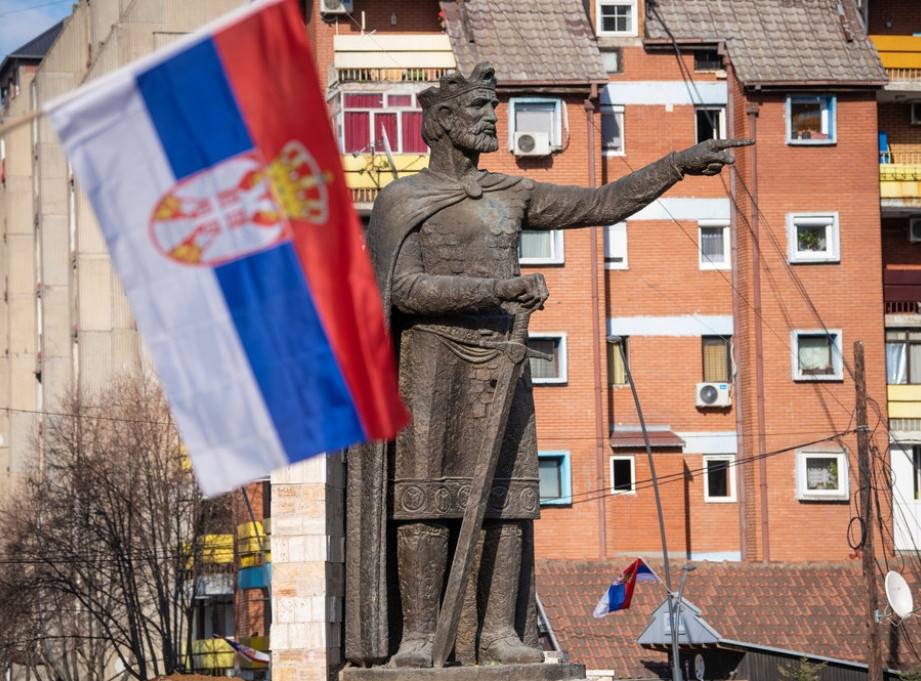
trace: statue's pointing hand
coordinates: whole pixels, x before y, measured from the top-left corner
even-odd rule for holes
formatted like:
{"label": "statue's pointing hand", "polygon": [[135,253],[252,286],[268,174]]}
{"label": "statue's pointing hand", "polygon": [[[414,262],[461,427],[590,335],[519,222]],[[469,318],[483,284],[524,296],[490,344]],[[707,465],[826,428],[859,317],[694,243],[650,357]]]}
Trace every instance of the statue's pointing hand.
{"label": "statue's pointing hand", "polygon": [[718,174],[724,165],[733,164],[736,159],[727,149],[755,144],[753,139],[710,139],[682,151],[675,153],[675,163],[679,171],[686,175],[703,175],[710,176]]}
{"label": "statue's pointing hand", "polygon": [[543,274],[535,273],[511,278],[497,280],[495,289],[496,295],[501,301],[517,303],[527,309],[540,308],[548,297],[549,293]]}

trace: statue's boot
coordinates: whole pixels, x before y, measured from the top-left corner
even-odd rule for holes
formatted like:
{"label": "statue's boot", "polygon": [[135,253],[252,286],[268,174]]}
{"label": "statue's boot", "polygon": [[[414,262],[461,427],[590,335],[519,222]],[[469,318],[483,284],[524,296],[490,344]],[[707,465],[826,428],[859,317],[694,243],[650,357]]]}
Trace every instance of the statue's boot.
{"label": "statue's boot", "polygon": [[520,579],[522,540],[522,531],[519,522],[492,522],[486,532],[481,562],[480,585],[480,596],[485,601],[481,605],[483,620],[478,649],[478,664],[524,664],[539,663],[543,661],[543,652],[524,644],[518,635],[514,626]]}
{"label": "statue's boot", "polygon": [[449,530],[446,526],[421,522],[414,522],[398,526],[397,531],[397,552],[399,584],[403,616],[403,637],[398,651],[391,659],[392,666],[406,668],[432,668],[433,643],[447,560]]}

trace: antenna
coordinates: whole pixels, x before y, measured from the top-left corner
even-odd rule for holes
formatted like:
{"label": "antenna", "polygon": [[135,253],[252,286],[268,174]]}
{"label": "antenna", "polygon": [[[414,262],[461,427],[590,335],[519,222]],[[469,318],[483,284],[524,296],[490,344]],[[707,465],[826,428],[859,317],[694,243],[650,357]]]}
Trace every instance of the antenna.
{"label": "antenna", "polygon": [[913,598],[906,580],[897,572],[893,571],[889,571],[885,578],[885,591],[888,602],[892,610],[898,617],[903,619],[913,615]]}

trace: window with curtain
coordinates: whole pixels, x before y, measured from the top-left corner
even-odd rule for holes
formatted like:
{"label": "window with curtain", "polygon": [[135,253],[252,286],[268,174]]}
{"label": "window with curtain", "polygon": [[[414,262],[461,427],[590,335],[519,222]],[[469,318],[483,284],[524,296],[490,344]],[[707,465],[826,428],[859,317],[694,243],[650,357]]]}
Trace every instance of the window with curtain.
{"label": "window with curtain", "polygon": [[886,333],[886,358],[887,384],[921,384],[921,329],[888,329]]}
{"label": "window with curtain", "polygon": [[603,151],[609,154],[622,154],[624,151],[624,136],[623,132],[624,108],[622,105],[601,105],[601,146]]}
{"label": "window with curtain", "polygon": [[844,500],[849,498],[849,475],[847,451],[840,448],[830,447],[826,449],[798,450],[796,454],[797,498],[803,500]]}
{"label": "window with curtain", "polygon": [[527,347],[550,357],[546,359],[541,357],[530,357],[530,367],[533,384],[558,384],[567,382],[566,367],[566,339],[565,334],[556,335],[550,334],[532,333],[527,341]]}
{"label": "window with curtain", "polygon": [[843,376],[843,367],[841,345],[841,334],[838,329],[827,331],[792,331],[792,342],[795,380],[840,380]]}
{"label": "window with curtain", "polygon": [[703,367],[702,382],[729,382],[731,378],[731,348],[730,338],[718,336],[703,336],[702,341],[702,351]]}
{"label": "window with curtain", "polygon": [[699,269],[729,269],[731,265],[729,224],[729,220],[702,220],[698,222],[699,232]]}
{"label": "window with curtain", "polygon": [[797,95],[788,97],[786,102],[787,116],[787,143],[792,144],[833,144],[836,140],[836,98],[832,95]]}
{"label": "window with curtain", "polygon": [[604,241],[604,260],[606,269],[628,269],[627,236],[627,222],[620,222],[615,224],[605,226],[603,231]]}
{"label": "window with curtain", "polygon": [[607,376],[609,385],[623,385],[627,383],[625,366],[622,355],[629,356],[629,345],[627,337],[622,337],[623,351],[623,355],[618,344],[612,343],[606,343],[607,361]]}
{"label": "window with curtain", "polygon": [[342,98],[343,134],[342,147],[344,153],[361,153],[384,152],[386,148],[385,139],[393,153],[427,153],[428,149],[421,137],[422,112],[414,93],[363,93],[343,93]]}
{"label": "window with curtain", "polygon": [[560,264],[564,262],[563,243],[563,230],[522,230],[519,241],[519,262],[523,265],[548,264]]}

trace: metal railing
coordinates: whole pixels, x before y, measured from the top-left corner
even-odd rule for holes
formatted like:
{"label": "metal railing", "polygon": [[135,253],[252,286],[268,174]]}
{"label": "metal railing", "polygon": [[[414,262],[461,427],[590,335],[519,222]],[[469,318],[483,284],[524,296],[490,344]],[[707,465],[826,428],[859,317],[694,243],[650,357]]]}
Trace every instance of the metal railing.
{"label": "metal railing", "polygon": [[921,151],[879,151],[880,169],[880,181],[921,181]]}
{"label": "metal railing", "polygon": [[886,68],[887,77],[889,78],[890,84],[894,82],[916,82],[921,81],[921,68]]}
{"label": "metal railing", "polygon": [[332,65],[329,70],[329,84],[351,82],[436,82],[444,74],[454,70],[454,69],[445,68],[336,68]]}
{"label": "metal railing", "polygon": [[885,303],[885,314],[917,314],[921,313],[921,301],[891,300],[887,300]]}

